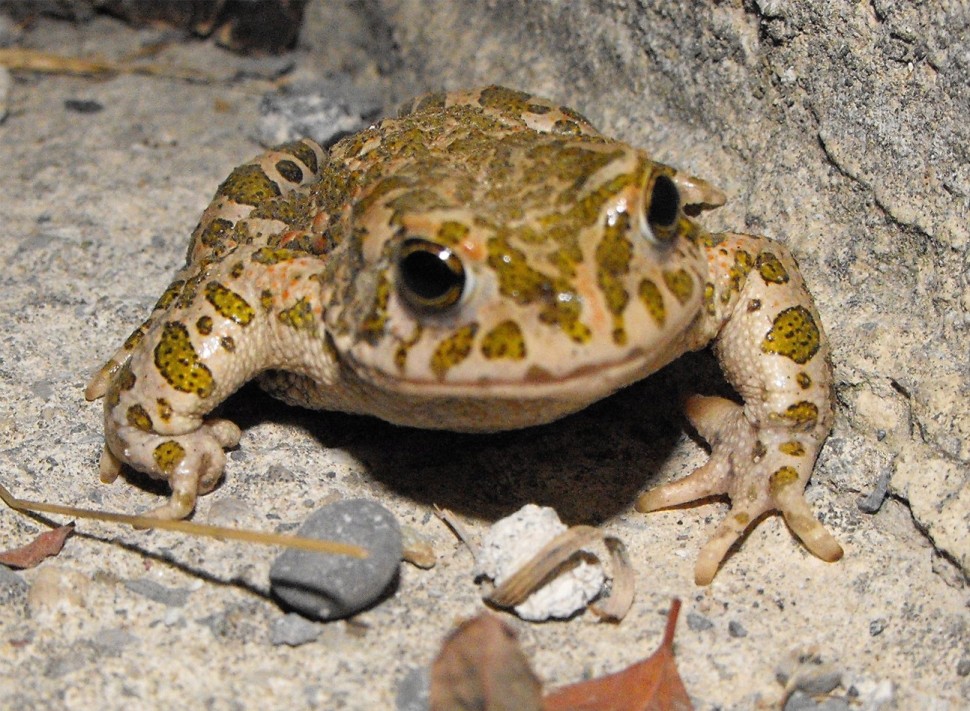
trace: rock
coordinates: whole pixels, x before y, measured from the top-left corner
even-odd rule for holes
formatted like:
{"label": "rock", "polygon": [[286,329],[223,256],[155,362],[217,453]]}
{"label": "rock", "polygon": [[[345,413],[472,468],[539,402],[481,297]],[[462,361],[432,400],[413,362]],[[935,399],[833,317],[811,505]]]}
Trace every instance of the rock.
{"label": "rock", "polygon": [[270,571],[271,589],[274,595],[290,607],[308,617],[324,620],[344,618],[369,607],[379,600],[396,577],[402,554],[400,527],[391,513],[375,502],[363,499],[337,501],[314,512],[299,530],[298,535],[350,543],[366,548],[370,552],[366,560],[347,556],[323,554],[291,549],[286,551],[277,558]]}
{"label": "rock", "polygon": [[[515,513],[494,523],[483,538],[478,561],[478,573],[493,580],[497,586],[519,570],[549,542],[567,529],[552,508],[528,504]],[[534,592],[523,602],[513,608],[516,614],[525,620],[540,621],[555,618],[567,618],[579,611],[599,595],[605,584],[606,576],[601,565],[583,560],[574,567],[562,572]]]}
{"label": "rock", "polygon": [[274,621],[271,626],[270,635],[271,644],[275,646],[284,645],[295,647],[315,641],[321,634],[322,630],[321,626],[295,613],[289,613]]}

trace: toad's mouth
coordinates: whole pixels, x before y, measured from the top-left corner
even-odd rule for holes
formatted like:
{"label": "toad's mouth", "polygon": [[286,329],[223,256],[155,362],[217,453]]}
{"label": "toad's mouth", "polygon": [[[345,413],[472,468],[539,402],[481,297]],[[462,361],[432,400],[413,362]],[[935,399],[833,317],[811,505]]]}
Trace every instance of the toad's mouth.
{"label": "toad's mouth", "polygon": [[666,359],[648,356],[643,349],[633,348],[616,360],[581,365],[560,375],[533,363],[519,375],[495,373],[474,378],[417,378],[391,373],[348,357],[348,366],[360,379],[381,390],[422,400],[438,400],[466,398],[470,400],[551,400],[591,402],[601,398],[652,373],[666,363]]}

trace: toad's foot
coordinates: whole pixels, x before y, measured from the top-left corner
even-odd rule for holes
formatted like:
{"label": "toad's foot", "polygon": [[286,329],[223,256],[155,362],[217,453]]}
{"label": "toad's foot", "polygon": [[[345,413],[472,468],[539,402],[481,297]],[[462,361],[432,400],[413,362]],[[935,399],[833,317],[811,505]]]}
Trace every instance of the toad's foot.
{"label": "toad's foot", "polygon": [[710,460],[683,479],[660,486],[641,495],[636,504],[637,511],[648,512],[679,505],[707,497],[727,494],[731,500],[731,511],[701,551],[695,569],[695,582],[699,585],[709,584],[730,547],[767,512],[779,509],[789,526],[813,554],[829,563],[838,560],[843,556],[842,548],[815,517],[805,499],[803,490],[810,476],[819,443],[810,436],[787,427],[757,426],[748,421],[741,406],[724,398],[695,396],[686,401],[686,414],[699,433],[713,447]]}
{"label": "toad's foot", "polygon": [[[221,478],[226,460],[224,449],[238,445],[241,435],[239,427],[229,420],[209,419],[192,432],[171,436],[145,432],[133,427],[118,427],[118,431],[108,430],[108,436],[123,453],[123,461],[155,478],[169,481],[172,492],[169,502],[145,514],[162,519],[182,519],[191,514],[194,509],[197,497],[212,490]],[[109,483],[117,479],[122,463],[106,444],[100,461],[100,477],[102,482]]]}

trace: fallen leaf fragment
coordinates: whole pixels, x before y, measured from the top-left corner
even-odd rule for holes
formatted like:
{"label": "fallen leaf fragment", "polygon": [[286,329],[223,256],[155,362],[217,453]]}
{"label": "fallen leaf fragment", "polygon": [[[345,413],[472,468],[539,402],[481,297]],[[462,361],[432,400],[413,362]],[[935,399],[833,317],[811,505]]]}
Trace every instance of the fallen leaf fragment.
{"label": "fallen leaf fragment", "polygon": [[648,658],[616,673],[561,688],[547,695],[543,700],[542,711],[691,711],[693,707],[677,671],[672,648],[675,628],[680,608],[680,601],[675,599],[672,603],[668,616],[664,638],[656,652]]}
{"label": "fallen leaf fragment", "polygon": [[430,711],[541,711],[541,685],[516,641],[514,630],[491,614],[483,613],[459,626],[445,641],[431,669]]}
{"label": "fallen leaf fragment", "polygon": [[57,555],[63,547],[66,540],[74,531],[74,522],[70,523],[42,533],[35,537],[33,541],[23,546],[5,551],[0,553],[0,563],[13,568],[23,569],[35,567],[46,558]]}

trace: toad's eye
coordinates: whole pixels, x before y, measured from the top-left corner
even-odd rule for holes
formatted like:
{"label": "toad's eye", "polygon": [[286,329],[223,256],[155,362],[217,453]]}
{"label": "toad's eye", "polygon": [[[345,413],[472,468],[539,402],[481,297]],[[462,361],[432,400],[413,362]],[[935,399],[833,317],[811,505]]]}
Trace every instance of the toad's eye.
{"label": "toad's eye", "polygon": [[442,311],[457,304],[465,291],[467,276],[462,262],[451,249],[422,238],[407,238],[400,246],[396,261],[399,293],[412,306],[423,311]]}
{"label": "toad's eye", "polygon": [[649,200],[645,207],[645,220],[651,237],[661,243],[669,243],[676,235],[676,230],[680,209],[680,196],[677,187],[669,177],[661,174],[656,177],[650,190]]}

